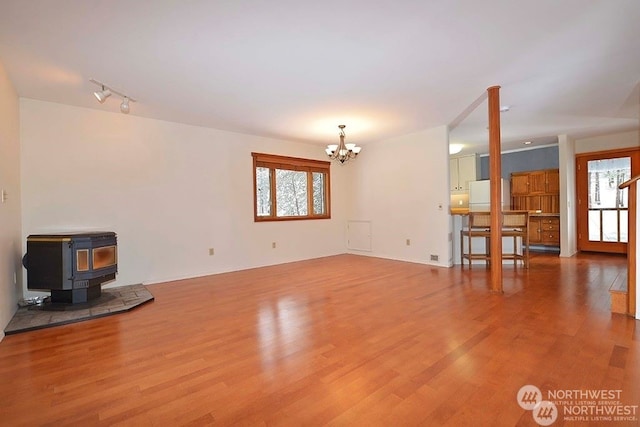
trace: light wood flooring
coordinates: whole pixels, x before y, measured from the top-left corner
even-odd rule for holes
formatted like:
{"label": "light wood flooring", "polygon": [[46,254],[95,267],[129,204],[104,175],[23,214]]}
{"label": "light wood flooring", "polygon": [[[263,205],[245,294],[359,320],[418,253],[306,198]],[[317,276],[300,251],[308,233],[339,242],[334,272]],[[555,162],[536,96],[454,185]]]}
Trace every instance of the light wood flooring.
{"label": "light wood flooring", "polygon": [[[156,300],[125,314],[5,337],[0,344],[0,426],[186,425],[227,425],[452,426],[536,426],[530,411],[520,408],[515,395],[523,385],[535,385],[542,390],[621,390],[621,404],[640,404],[640,348],[637,320],[610,312],[608,287],[627,264],[621,256],[581,255],[565,260],[553,255],[533,254],[529,270],[504,265],[504,296],[489,293],[489,272],[484,266],[444,268],[352,255],[344,255],[148,286]],[[567,420],[560,416],[554,425],[610,425]],[[639,425],[636,420],[611,425]]]}

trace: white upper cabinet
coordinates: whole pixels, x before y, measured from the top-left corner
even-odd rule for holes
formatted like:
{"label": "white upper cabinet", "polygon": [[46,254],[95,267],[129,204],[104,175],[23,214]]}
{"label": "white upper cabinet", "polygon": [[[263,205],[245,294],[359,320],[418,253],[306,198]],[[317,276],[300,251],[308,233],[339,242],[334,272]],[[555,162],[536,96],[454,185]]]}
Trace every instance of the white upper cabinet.
{"label": "white upper cabinet", "polygon": [[478,156],[474,154],[469,156],[455,157],[450,158],[450,191],[457,193],[467,193],[469,190],[469,182],[477,180],[479,171],[479,160]]}

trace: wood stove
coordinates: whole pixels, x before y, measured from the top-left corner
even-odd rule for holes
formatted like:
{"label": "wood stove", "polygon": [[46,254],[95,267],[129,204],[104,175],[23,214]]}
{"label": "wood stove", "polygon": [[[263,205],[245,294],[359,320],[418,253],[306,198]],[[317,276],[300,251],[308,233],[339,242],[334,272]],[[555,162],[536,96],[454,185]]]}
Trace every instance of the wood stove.
{"label": "wood stove", "polygon": [[117,240],[115,232],[88,232],[82,233],[47,234],[29,235],[27,239],[27,252],[22,262],[27,270],[27,287],[31,290],[51,290],[51,303],[63,303],[70,304],[85,303],[101,296],[101,284],[115,279],[117,271]]}

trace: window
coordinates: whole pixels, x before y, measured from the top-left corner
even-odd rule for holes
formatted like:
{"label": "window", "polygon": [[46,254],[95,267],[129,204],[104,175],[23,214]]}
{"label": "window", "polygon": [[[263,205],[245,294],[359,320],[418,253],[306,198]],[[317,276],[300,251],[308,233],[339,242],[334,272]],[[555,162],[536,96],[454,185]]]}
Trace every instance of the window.
{"label": "window", "polygon": [[254,221],[292,220],[301,219],[325,219],[330,218],[329,188],[330,162],[256,153],[252,153],[253,159],[254,181]]}

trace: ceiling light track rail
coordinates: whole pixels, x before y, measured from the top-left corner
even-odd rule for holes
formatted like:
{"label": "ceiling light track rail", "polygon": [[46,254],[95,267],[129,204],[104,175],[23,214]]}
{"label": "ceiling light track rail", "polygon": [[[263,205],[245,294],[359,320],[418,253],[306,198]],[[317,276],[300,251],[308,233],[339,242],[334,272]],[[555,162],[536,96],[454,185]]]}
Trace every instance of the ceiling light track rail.
{"label": "ceiling light track rail", "polygon": [[91,78],[90,77],[89,81],[94,84],[98,85],[101,88],[93,93],[99,103],[104,103],[108,97],[114,94],[122,98],[120,109],[122,113],[127,114],[130,112],[130,102],[136,102],[136,100],[123,92],[95,79]]}

